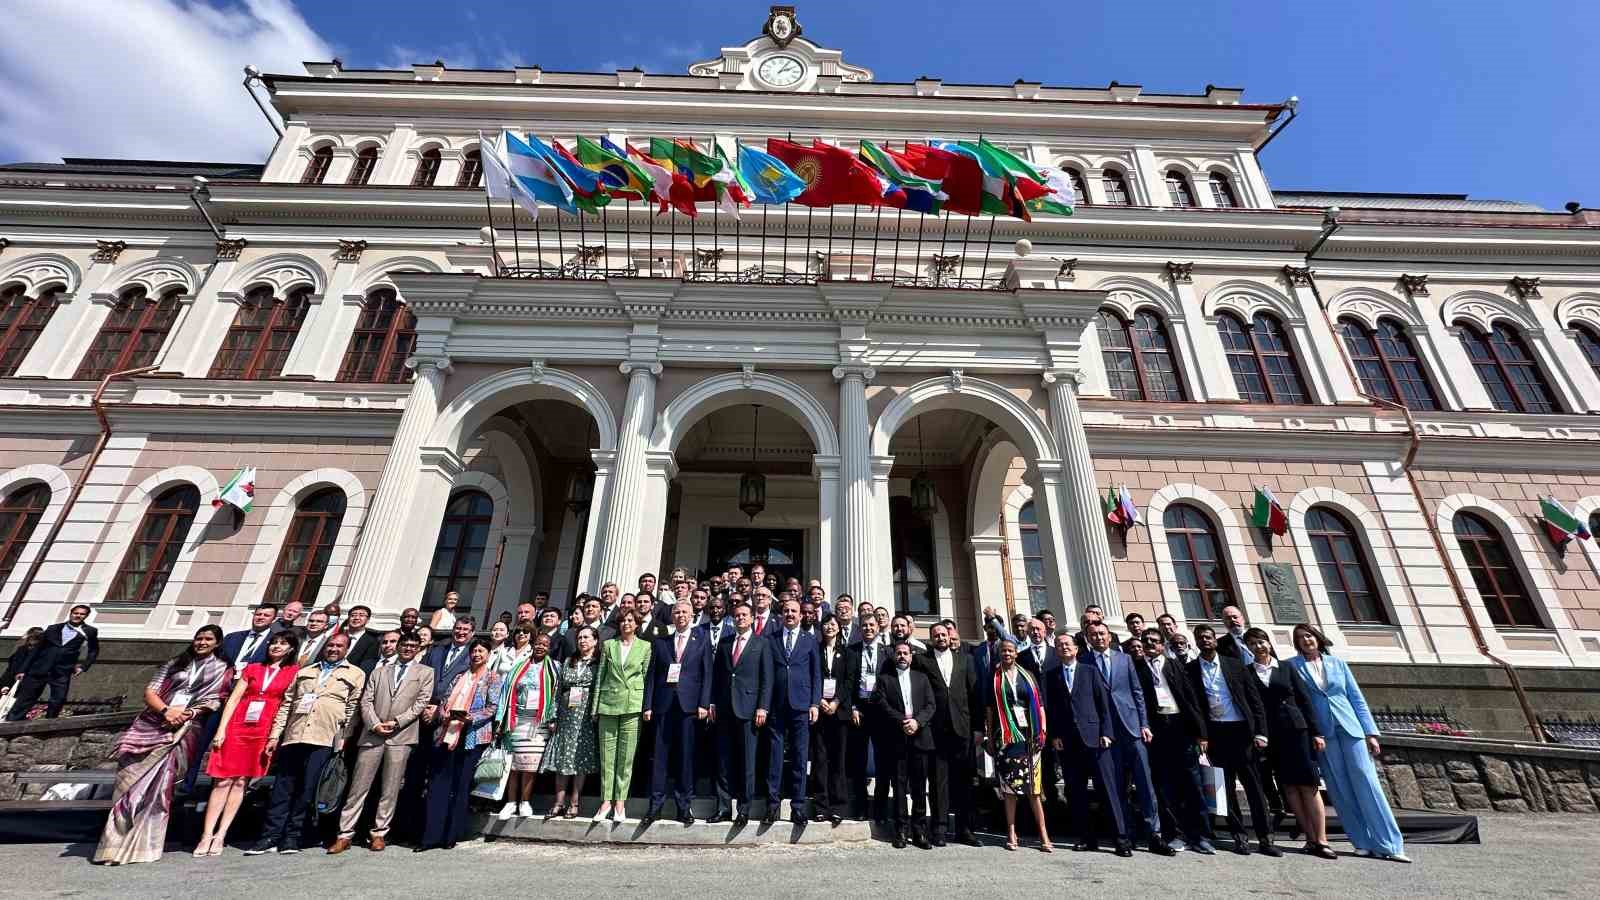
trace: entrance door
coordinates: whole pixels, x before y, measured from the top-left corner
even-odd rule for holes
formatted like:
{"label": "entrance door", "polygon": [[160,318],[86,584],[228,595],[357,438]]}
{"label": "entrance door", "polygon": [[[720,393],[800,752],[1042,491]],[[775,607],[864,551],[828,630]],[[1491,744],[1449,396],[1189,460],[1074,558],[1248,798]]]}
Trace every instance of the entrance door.
{"label": "entrance door", "polygon": [[764,564],[768,572],[778,575],[780,585],[789,577],[795,577],[804,582],[807,577],[803,562],[805,532],[800,530],[720,528],[714,527],[709,530],[706,574],[720,573],[733,565],[741,565],[748,571],[750,565],[758,562]]}

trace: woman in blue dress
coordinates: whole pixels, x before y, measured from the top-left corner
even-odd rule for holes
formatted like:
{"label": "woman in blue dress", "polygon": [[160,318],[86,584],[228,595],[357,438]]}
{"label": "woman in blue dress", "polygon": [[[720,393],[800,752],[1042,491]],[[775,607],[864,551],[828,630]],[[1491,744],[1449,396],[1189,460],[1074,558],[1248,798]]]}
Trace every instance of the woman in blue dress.
{"label": "woman in blue dress", "polygon": [[1308,689],[1313,711],[1326,744],[1320,755],[1323,778],[1345,832],[1360,856],[1373,856],[1405,863],[1412,862],[1403,852],[1402,836],[1379,782],[1374,762],[1380,751],[1378,728],[1348,665],[1339,658],[1326,654],[1331,644],[1319,630],[1305,623],[1293,628],[1293,642],[1298,654],[1289,663]]}

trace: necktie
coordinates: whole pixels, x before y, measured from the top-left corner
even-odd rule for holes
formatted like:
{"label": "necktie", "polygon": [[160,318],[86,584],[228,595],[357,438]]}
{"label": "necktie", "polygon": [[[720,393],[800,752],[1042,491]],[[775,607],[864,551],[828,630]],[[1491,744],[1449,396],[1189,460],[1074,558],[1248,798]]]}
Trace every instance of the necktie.
{"label": "necktie", "polygon": [[732,661],[734,665],[737,665],[740,659],[745,640],[745,637],[741,635],[736,640],[732,655]]}
{"label": "necktie", "polygon": [[686,638],[684,633],[680,632],[677,637],[676,642],[676,659],[680,660],[683,654]]}
{"label": "necktie", "polygon": [[1064,678],[1069,694],[1073,688],[1073,676],[1075,667],[1071,665],[1063,666]]}
{"label": "necktie", "polygon": [[787,632],[786,637],[785,653],[787,657],[792,653],[795,636],[794,632],[792,630]]}
{"label": "necktie", "polygon": [[453,647],[447,656],[445,669],[451,668],[459,656],[461,651],[459,647]]}
{"label": "necktie", "polygon": [[1100,670],[1102,675],[1109,683],[1109,661],[1106,653],[1099,654]]}
{"label": "necktie", "polygon": [[404,677],[405,671],[408,664],[403,662],[396,667],[396,672],[394,685],[397,691]]}

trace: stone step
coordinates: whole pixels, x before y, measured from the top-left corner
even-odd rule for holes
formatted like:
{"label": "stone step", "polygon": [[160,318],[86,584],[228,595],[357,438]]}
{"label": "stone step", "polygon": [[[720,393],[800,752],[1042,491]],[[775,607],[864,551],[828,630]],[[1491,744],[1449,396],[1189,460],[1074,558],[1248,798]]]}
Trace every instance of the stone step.
{"label": "stone step", "polygon": [[762,827],[757,817],[741,827],[729,822],[713,824],[700,820],[687,827],[674,820],[657,820],[646,829],[640,821],[594,823],[587,816],[574,819],[514,818],[502,822],[491,815],[479,817],[481,833],[488,839],[576,843],[594,843],[693,846],[715,846],[781,844],[831,844],[869,841],[873,838],[871,823],[848,820],[838,825],[809,822],[795,825],[784,818],[767,828]]}

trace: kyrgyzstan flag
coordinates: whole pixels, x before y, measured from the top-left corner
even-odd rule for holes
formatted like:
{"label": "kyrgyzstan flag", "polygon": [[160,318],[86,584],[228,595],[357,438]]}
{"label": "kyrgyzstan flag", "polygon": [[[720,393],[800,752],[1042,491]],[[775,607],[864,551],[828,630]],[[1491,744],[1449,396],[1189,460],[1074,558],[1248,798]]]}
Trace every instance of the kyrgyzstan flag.
{"label": "kyrgyzstan flag", "polygon": [[811,148],[776,138],[768,138],[767,152],[781,161],[806,183],[806,188],[793,202],[813,207],[826,207],[845,204],[876,206],[882,202],[882,191],[880,183],[869,167],[848,150],[816,142]]}

